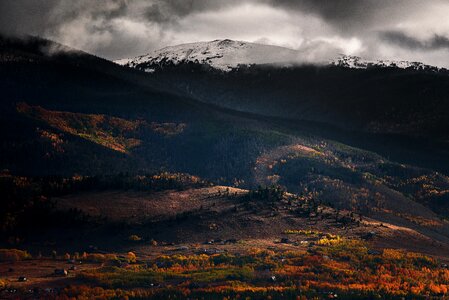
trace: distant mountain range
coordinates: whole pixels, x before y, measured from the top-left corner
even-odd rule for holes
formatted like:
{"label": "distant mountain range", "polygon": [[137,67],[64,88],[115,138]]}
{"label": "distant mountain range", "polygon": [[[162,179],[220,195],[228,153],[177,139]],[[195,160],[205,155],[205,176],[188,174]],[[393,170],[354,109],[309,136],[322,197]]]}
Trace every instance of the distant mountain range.
{"label": "distant mountain range", "polygon": [[[201,42],[184,44],[166,47],[134,58],[126,58],[115,61],[116,63],[148,72],[153,72],[168,65],[175,65],[191,63],[206,65],[221,71],[228,72],[243,66],[274,64],[278,66],[289,66],[303,64],[309,64],[313,63],[303,56],[303,52],[283,47],[225,39],[226,40],[216,40],[208,42]],[[342,55],[328,62],[323,62],[318,65],[330,65],[351,68],[365,69],[370,68],[395,68],[438,71],[443,71],[444,69],[428,65],[418,62],[379,60],[365,60],[356,56]]]}

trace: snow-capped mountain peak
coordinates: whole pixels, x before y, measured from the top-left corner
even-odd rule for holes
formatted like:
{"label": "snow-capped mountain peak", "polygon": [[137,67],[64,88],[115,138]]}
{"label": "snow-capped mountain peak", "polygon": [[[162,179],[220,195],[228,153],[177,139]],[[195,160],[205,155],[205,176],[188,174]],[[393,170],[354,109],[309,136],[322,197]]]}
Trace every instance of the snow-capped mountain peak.
{"label": "snow-capped mountain peak", "polygon": [[[186,63],[195,63],[209,66],[214,69],[227,72],[237,68],[242,65],[269,64],[290,65],[304,63],[313,63],[300,51],[283,47],[225,39],[206,42],[198,42],[166,47],[138,57],[117,60],[116,63],[148,72],[153,72],[168,65],[176,65]],[[418,62],[383,60],[367,60],[357,56],[341,55],[341,56],[329,62],[328,65],[354,69],[383,68],[393,68],[423,70],[437,72],[445,69],[431,66]]]}
{"label": "snow-capped mountain peak", "polygon": [[282,47],[224,39],[226,40],[216,40],[208,42],[199,42],[166,47],[135,58],[117,60],[116,63],[126,66],[140,69],[151,73],[155,66],[161,66],[165,64],[172,64],[176,65],[181,63],[192,62],[202,64],[206,64],[216,69],[224,71],[229,71],[236,68],[241,65],[295,62],[298,58],[298,51]]}

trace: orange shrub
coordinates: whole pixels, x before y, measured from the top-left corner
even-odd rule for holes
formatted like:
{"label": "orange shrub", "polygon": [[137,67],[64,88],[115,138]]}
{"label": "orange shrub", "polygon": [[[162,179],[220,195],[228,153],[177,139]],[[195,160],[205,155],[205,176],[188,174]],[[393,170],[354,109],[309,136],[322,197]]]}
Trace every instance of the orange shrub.
{"label": "orange shrub", "polygon": [[113,261],[118,260],[118,259],[117,255],[113,254],[106,254],[94,253],[91,253],[87,254],[82,258],[88,261],[97,262],[102,262]]}
{"label": "orange shrub", "polygon": [[135,263],[137,259],[137,256],[132,252],[128,252],[127,257],[128,262],[131,263]]}

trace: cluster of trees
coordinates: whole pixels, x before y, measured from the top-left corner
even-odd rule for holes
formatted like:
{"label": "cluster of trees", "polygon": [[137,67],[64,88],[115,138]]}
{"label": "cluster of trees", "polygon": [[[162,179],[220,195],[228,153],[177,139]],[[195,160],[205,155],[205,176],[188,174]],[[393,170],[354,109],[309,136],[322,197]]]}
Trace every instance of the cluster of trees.
{"label": "cluster of trees", "polygon": [[201,187],[208,185],[208,182],[197,177],[182,173],[175,173],[163,172],[159,173],[140,175],[134,175],[127,173],[121,173],[110,175],[82,176],[63,177],[59,176],[54,176],[34,178],[32,180],[38,182],[42,187],[43,193],[50,196],[57,196],[85,191],[107,190],[111,189],[124,190],[154,191],[171,190],[182,190],[190,188]]}
{"label": "cluster of trees", "polygon": [[256,190],[250,190],[249,193],[248,193],[243,196],[245,201],[246,200],[251,201],[274,202],[278,202],[284,199],[286,194],[285,190],[281,187],[279,186],[275,186],[263,187],[259,186]]}

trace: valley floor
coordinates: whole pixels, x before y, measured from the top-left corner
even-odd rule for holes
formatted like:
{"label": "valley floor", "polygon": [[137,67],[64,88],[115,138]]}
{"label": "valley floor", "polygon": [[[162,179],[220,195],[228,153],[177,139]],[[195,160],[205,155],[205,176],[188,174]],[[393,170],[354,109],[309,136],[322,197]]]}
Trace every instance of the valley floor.
{"label": "valley floor", "polygon": [[166,190],[155,192],[116,190],[84,192],[56,198],[57,210],[64,211],[77,208],[95,218],[98,225],[75,230],[63,228],[30,237],[19,246],[32,254],[17,250],[0,250],[0,298],[57,299],[96,299],[119,298],[138,299],[143,298],[236,299],[244,297],[251,299],[281,299],[340,298],[347,299],[444,297],[449,287],[449,246],[413,229],[323,206],[311,209],[311,201],[287,193],[275,201],[267,200],[254,192],[222,186],[212,186],[179,190]]}

